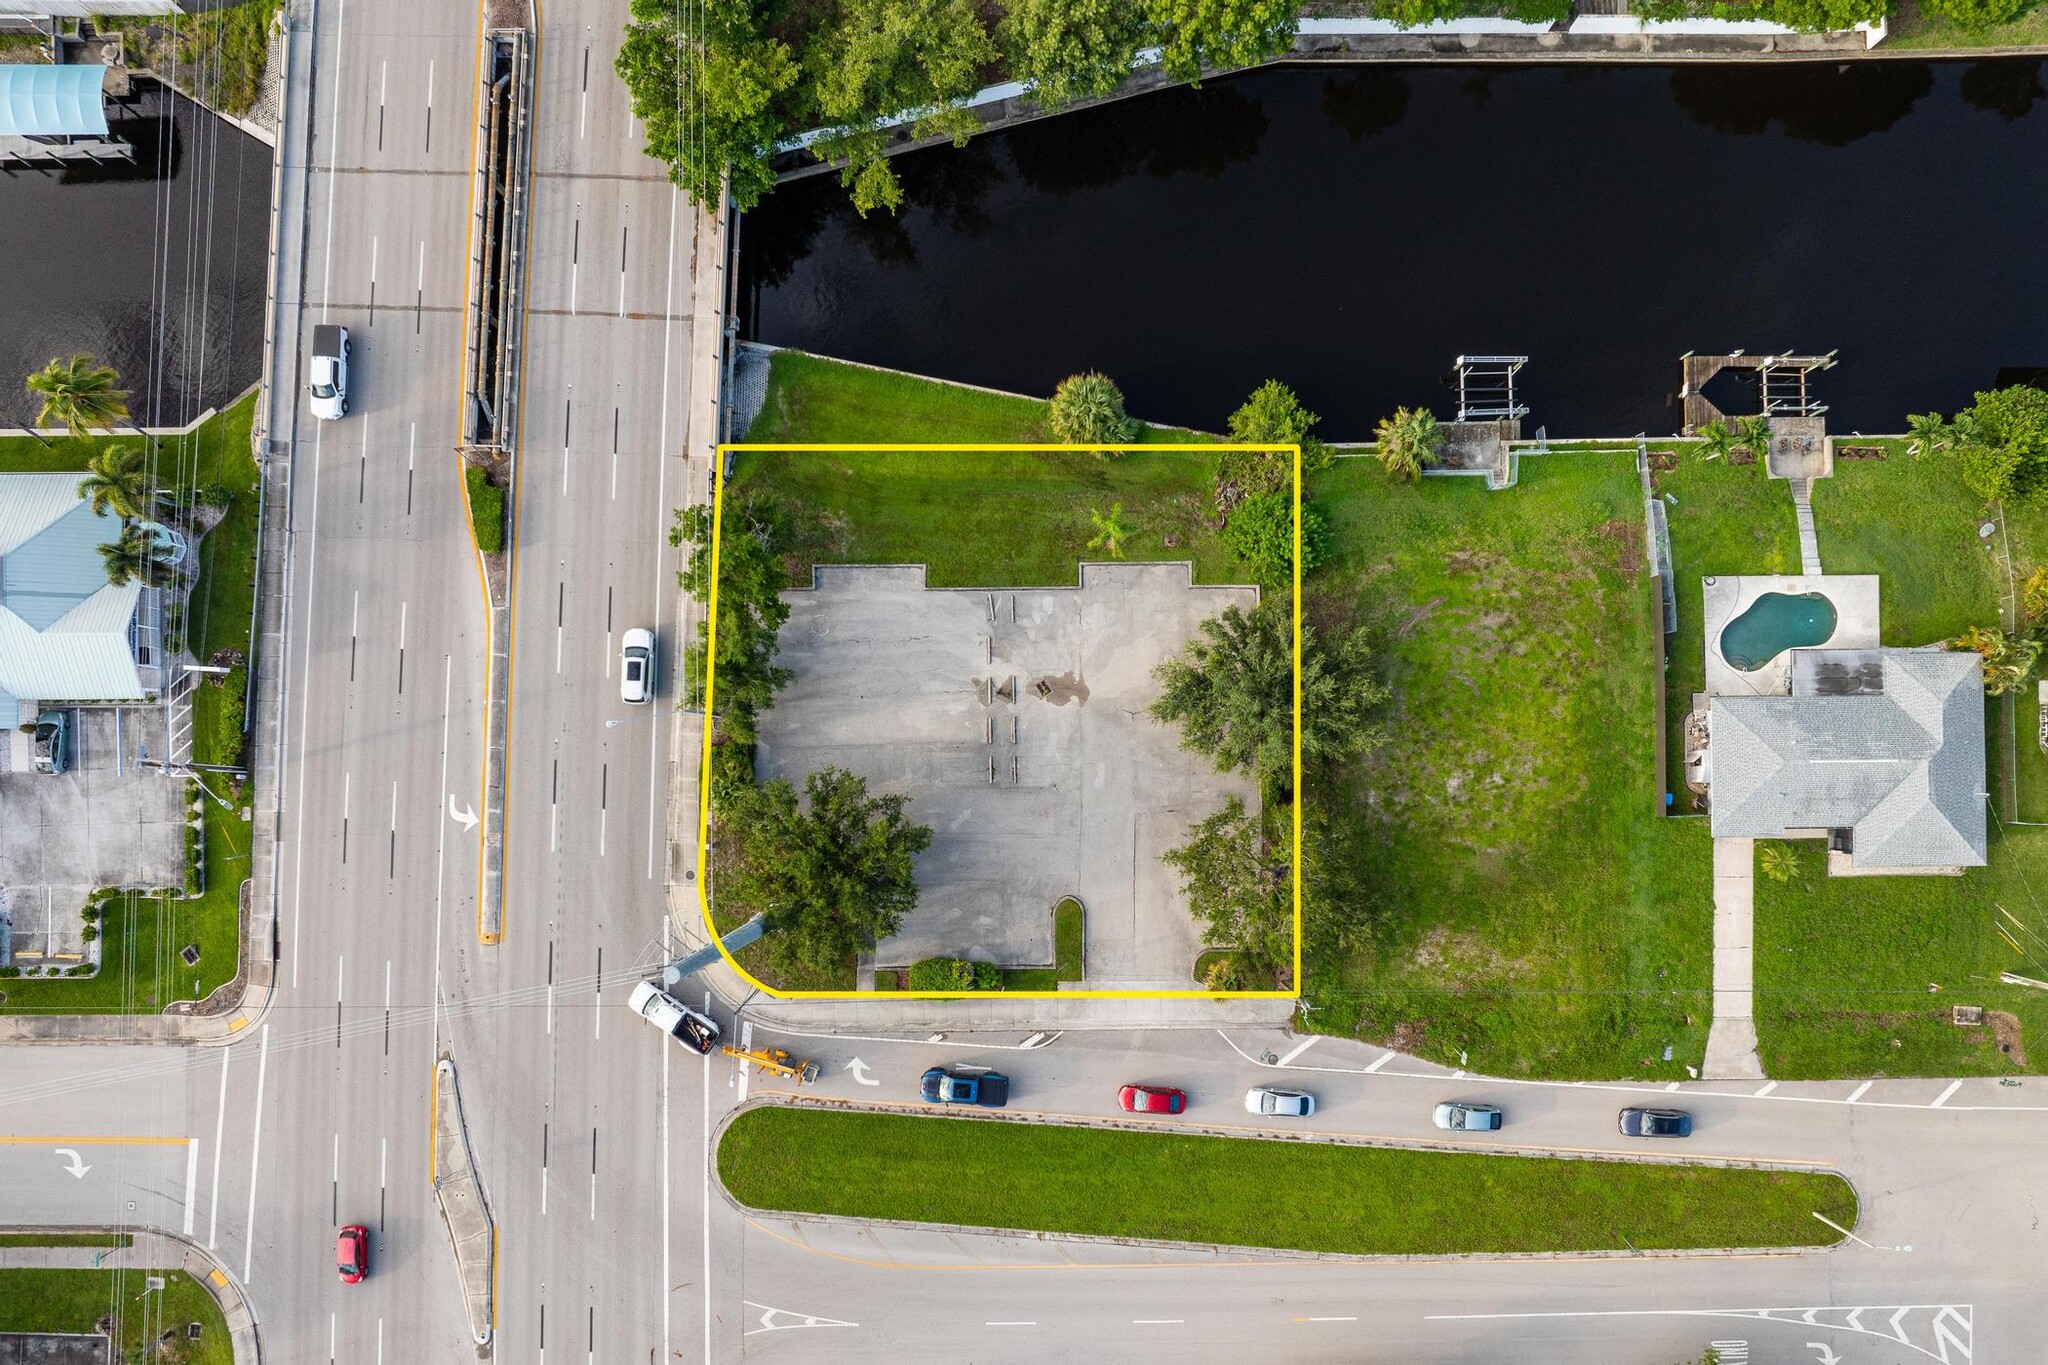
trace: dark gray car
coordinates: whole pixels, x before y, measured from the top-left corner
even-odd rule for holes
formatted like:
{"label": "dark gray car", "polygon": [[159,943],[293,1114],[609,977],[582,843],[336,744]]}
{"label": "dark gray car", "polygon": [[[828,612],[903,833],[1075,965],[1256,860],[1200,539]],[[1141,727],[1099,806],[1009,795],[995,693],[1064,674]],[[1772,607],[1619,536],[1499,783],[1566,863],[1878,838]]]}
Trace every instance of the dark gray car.
{"label": "dark gray car", "polygon": [[70,734],[70,716],[63,712],[44,712],[35,723],[33,734],[33,766],[36,771],[53,775],[65,773],[69,765],[71,741]]}
{"label": "dark gray car", "polygon": [[1684,1138],[1690,1136],[1693,1125],[1691,1116],[1685,1111],[1670,1109],[1640,1108],[1627,1108],[1620,1111],[1618,1118],[1618,1128],[1621,1135],[1633,1137]]}

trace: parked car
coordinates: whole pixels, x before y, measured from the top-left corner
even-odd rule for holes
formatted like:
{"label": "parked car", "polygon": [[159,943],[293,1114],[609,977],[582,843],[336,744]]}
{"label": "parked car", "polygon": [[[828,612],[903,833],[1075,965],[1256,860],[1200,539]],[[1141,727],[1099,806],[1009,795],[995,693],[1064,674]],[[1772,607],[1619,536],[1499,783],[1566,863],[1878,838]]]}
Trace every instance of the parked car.
{"label": "parked car", "polygon": [[43,712],[35,722],[32,746],[34,771],[56,775],[67,771],[70,759],[70,717],[67,712]]}
{"label": "parked car", "polygon": [[1313,1095],[1302,1091],[1272,1087],[1254,1087],[1246,1093],[1245,1106],[1248,1113],[1265,1117],[1310,1117],[1315,1112],[1316,1101]]}
{"label": "parked car", "polygon": [[316,418],[331,420],[346,416],[349,410],[348,389],[348,358],[350,347],[347,330],[341,326],[315,325],[309,362],[309,394],[311,411]]}
{"label": "parked car", "polygon": [[621,700],[627,703],[638,704],[651,702],[654,692],[655,658],[655,636],[646,628],[634,628],[626,631],[623,638],[621,657]]}
{"label": "parked car", "polygon": [[1137,1113],[1178,1115],[1184,1112],[1187,1100],[1184,1091],[1175,1088],[1131,1084],[1121,1087],[1118,1093],[1119,1106],[1126,1112]]}
{"label": "parked car", "polygon": [[1004,1075],[991,1071],[971,1071],[935,1067],[926,1071],[921,1078],[921,1096],[927,1103],[962,1104],[988,1108],[1001,1108],[1006,1105],[1010,1080]]}
{"label": "parked car", "polygon": [[629,1000],[630,1009],[702,1055],[710,1053],[720,1035],[719,1025],[708,1016],[691,1009],[650,982],[641,982],[635,986]]}
{"label": "parked car", "polygon": [[1436,1105],[1433,1111],[1433,1120],[1437,1128],[1455,1132],[1494,1131],[1503,1127],[1504,1117],[1501,1108],[1488,1104],[1465,1102],[1447,1102]]}
{"label": "parked car", "polygon": [[1632,1108],[1621,1109],[1618,1118],[1619,1132],[1626,1137],[1684,1138],[1691,1135],[1693,1124],[1690,1114],[1680,1109]]}
{"label": "parked car", "polygon": [[367,1276],[369,1269],[369,1239],[366,1227],[358,1224],[342,1227],[338,1236],[336,1256],[338,1274],[343,1283],[358,1284]]}

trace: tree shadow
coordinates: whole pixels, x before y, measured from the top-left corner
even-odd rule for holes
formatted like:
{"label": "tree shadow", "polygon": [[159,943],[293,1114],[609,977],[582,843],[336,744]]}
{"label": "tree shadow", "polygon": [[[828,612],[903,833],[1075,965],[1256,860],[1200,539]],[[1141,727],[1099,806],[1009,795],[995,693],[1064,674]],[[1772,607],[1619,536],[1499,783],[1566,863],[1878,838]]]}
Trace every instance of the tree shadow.
{"label": "tree shadow", "polygon": [[1407,111],[1412,85],[1402,72],[1367,68],[1342,78],[1326,78],[1322,84],[1321,107],[1330,126],[1342,132],[1353,142],[1388,131],[1400,123]]}
{"label": "tree shadow", "polygon": [[1187,173],[1213,178],[1256,155],[1270,123],[1261,103],[1226,85],[1161,92],[1010,130],[1006,136],[1012,162],[1026,186],[1057,197],[1082,190],[1104,188],[1136,173],[1159,179]]}
{"label": "tree shadow", "polygon": [[1979,109],[1998,114],[2009,122],[2024,118],[2044,96],[2040,59],[1975,61],[1964,72],[1959,83],[1959,93],[1965,102]]}
{"label": "tree shadow", "polygon": [[1839,147],[1891,128],[1933,89],[1930,65],[1920,62],[1870,62],[1818,67],[1804,64],[1675,68],[1671,75],[1671,90],[1678,107],[1702,127],[1727,135],[1749,136],[1767,133],[1774,122],[1788,139]]}

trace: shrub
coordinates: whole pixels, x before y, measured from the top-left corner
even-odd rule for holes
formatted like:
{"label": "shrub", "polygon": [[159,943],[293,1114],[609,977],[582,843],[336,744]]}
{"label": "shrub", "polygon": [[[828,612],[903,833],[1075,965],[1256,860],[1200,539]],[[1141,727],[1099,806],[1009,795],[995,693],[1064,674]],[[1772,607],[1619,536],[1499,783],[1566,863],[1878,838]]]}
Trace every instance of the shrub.
{"label": "shrub", "polygon": [[1966,487],[1988,500],[2005,500],[2034,505],[2048,500],[2048,392],[2025,386],[1976,393],[1974,406],[1957,414],[1953,423],[1954,440],[1951,449],[1960,464]]}
{"label": "shrub", "polygon": [[1920,7],[1923,13],[1948,19],[1958,27],[1969,32],[1978,32],[2015,21],[2034,8],[2034,0],[1921,0]]}
{"label": "shrub", "polygon": [[[1234,552],[1250,566],[1257,581],[1264,587],[1285,587],[1292,583],[1294,528],[1292,498],[1285,492],[1267,492],[1243,500],[1230,515],[1224,529],[1224,539]],[[1313,504],[1304,503],[1301,510],[1302,572],[1304,579],[1328,558],[1328,525]]]}
{"label": "shrub", "polygon": [[505,508],[504,491],[492,482],[487,470],[479,465],[466,465],[464,474],[475,541],[479,551],[488,554],[503,553],[505,546]]}
{"label": "shrub", "polygon": [[713,745],[710,758],[710,788],[714,806],[725,806],[736,800],[755,780],[750,747],[733,741]]}
{"label": "shrub", "polygon": [[1000,989],[1002,972],[994,964],[942,957],[934,957],[918,961],[911,966],[908,973],[908,988],[913,991],[963,991]]}
{"label": "shrub", "polygon": [[2027,621],[2035,623],[2048,623],[2048,566],[2035,570],[2025,581],[2022,588],[2022,608]]}
{"label": "shrub", "polygon": [[203,827],[197,823],[187,823],[186,828],[186,852],[183,885],[183,893],[186,898],[196,898],[202,893],[204,854]]}
{"label": "shrub", "polygon": [[1401,407],[1391,416],[1380,420],[1375,430],[1376,455],[1389,477],[1402,481],[1415,481],[1424,469],[1435,463],[1441,435],[1437,420],[1429,410]]}
{"label": "shrub", "polygon": [[21,969],[19,966],[11,965],[0,966],[0,978],[18,978],[21,974]]}
{"label": "shrub", "polygon": [[88,943],[95,941],[99,935],[99,929],[97,925],[90,923],[86,923],[81,930],[81,941]]}
{"label": "shrub", "polygon": [[[1049,424],[1054,437],[1064,444],[1113,445],[1131,440],[1136,434],[1138,425],[1127,416],[1121,391],[1107,376],[1092,371],[1070,376],[1059,383],[1050,402]],[[1101,451],[1098,456],[1122,453],[1117,451]]]}

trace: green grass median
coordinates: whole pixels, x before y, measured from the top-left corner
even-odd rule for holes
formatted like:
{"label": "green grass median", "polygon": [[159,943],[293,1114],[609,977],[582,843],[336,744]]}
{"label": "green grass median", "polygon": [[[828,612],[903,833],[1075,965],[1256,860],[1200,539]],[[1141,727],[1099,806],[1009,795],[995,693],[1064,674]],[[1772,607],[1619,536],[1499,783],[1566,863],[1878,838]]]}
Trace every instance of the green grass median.
{"label": "green grass median", "polygon": [[718,1158],[722,1182],[741,1203],[764,1210],[1372,1255],[1802,1247],[1832,1244],[1839,1237],[1813,1214],[1853,1228],[1858,1206],[1849,1184],[1834,1174],[1411,1150],[773,1106],[741,1113],[721,1139]]}

